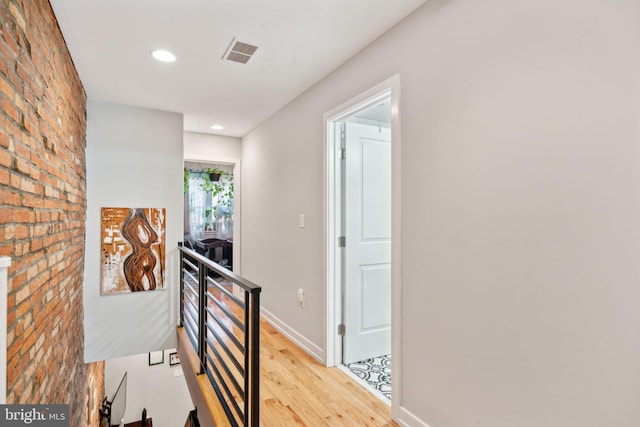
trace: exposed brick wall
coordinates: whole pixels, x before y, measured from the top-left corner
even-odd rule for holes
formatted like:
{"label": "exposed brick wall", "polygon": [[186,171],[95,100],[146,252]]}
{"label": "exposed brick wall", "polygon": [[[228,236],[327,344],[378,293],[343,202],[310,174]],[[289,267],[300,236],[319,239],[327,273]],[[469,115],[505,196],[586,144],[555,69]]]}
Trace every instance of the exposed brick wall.
{"label": "exposed brick wall", "polygon": [[[87,402],[93,400],[96,409],[104,393],[104,363],[84,365],[83,306],[83,278],[86,200],[85,177],[86,96],[48,0],[0,0],[0,255],[9,255],[13,261],[9,271],[8,320],[8,350],[7,399],[9,403],[69,403],[72,426],[98,425],[98,410],[87,411]],[[93,384],[92,394],[86,389]]]}

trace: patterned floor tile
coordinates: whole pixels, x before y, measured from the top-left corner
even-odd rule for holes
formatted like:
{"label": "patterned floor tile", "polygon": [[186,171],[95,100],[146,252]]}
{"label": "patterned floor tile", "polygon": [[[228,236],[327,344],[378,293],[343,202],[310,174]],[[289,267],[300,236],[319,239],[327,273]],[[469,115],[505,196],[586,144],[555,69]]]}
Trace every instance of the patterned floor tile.
{"label": "patterned floor tile", "polygon": [[377,357],[349,364],[346,365],[349,370],[365,382],[372,388],[383,395],[387,399],[391,399],[391,355],[384,355],[386,356]]}

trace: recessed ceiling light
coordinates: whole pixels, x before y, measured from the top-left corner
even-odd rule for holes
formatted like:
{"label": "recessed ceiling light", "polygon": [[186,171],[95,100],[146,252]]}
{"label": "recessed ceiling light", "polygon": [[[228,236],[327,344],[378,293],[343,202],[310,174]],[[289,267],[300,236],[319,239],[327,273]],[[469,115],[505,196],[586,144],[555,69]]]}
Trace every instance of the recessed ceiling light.
{"label": "recessed ceiling light", "polygon": [[152,56],[156,59],[163,62],[173,62],[176,60],[176,56],[172,53],[166,50],[163,50],[159,49],[161,50],[156,50],[151,53]]}
{"label": "recessed ceiling light", "polygon": [[211,126],[211,129],[216,130],[222,130],[225,128],[221,125],[219,124],[215,124]]}

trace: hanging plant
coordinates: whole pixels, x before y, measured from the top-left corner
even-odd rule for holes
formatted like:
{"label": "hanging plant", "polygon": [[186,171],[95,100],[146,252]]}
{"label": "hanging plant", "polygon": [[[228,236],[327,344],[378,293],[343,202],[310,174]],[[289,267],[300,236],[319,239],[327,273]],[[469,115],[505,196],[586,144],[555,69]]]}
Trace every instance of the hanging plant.
{"label": "hanging plant", "polygon": [[[202,176],[203,181],[200,185],[201,190],[212,194],[212,197],[218,199],[218,205],[224,208],[230,208],[233,200],[233,175],[229,172],[216,168],[212,169],[208,169]],[[212,214],[214,219],[216,216],[216,206],[214,206]]]}
{"label": "hanging plant", "polygon": [[217,196],[229,185],[231,173],[218,169],[209,169],[202,175],[203,181],[201,188],[202,190],[213,194],[213,196]]}
{"label": "hanging plant", "polygon": [[210,181],[215,182],[219,181],[222,174],[220,173],[224,171],[222,171],[216,168],[214,169],[208,169],[207,172]]}

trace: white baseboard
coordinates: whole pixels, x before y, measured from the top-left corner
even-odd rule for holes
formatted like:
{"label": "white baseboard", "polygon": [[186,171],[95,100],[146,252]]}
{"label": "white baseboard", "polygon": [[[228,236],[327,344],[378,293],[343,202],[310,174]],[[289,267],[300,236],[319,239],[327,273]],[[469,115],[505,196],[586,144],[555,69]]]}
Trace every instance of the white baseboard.
{"label": "white baseboard", "polygon": [[321,363],[324,363],[324,350],[312,342],[276,317],[267,310],[261,307],[261,314],[263,318],[281,333],[302,349]]}
{"label": "white baseboard", "polygon": [[403,407],[399,408],[400,417],[397,421],[400,426],[405,427],[429,427],[428,425],[412,413]]}
{"label": "white baseboard", "polygon": [[[321,363],[324,363],[324,350],[296,331],[267,310],[261,307],[261,316],[278,331],[285,336],[311,356]],[[399,419],[396,420],[401,427],[428,427],[430,426],[404,407],[399,407]]]}

